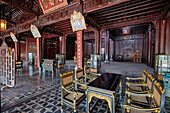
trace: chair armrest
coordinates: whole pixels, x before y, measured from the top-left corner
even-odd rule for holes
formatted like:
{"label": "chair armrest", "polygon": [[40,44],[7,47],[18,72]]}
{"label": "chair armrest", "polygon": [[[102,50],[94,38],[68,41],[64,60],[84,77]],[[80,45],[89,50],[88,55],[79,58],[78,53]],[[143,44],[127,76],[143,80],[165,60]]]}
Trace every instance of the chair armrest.
{"label": "chair armrest", "polygon": [[102,76],[100,75],[102,74],[98,73],[99,74],[91,72],[90,74],[97,75],[98,76]]}
{"label": "chair armrest", "polygon": [[134,78],[130,77],[126,77],[127,80],[143,80],[143,78],[141,77]]}
{"label": "chair armrest", "polygon": [[143,94],[137,93],[126,91],[126,94],[130,95],[139,96],[152,97],[154,95],[149,92],[147,94]]}
{"label": "chair armrest", "polygon": [[129,109],[129,110],[132,109],[139,111],[152,112],[156,112],[160,111],[160,108],[146,108],[146,109],[135,107],[128,105],[123,105],[123,107]]}
{"label": "chair armrest", "polygon": [[75,95],[77,95],[77,92],[72,91],[68,90],[63,86],[62,85],[62,89],[66,90],[65,91]]}
{"label": "chair armrest", "polygon": [[127,92],[139,94],[143,94],[150,93],[150,91],[139,91],[129,90],[129,89],[125,91]]}
{"label": "chair armrest", "polygon": [[85,78],[92,79],[96,79],[96,77],[85,76],[87,77]]}
{"label": "chair armrest", "polygon": [[78,80],[76,81],[74,80],[73,82],[86,87],[88,83],[86,82],[79,82]]}
{"label": "chair armrest", "polygon": [[87,85],[88,83],[83,82],[85,83],[77,82],[78,85],[79,83],[79,85],[87,87]]}
{"label": "chair armrest", "polygon": [[142,82],[138,83],[126,82],[126,85],[131,86],[147,86],[147,84]]}

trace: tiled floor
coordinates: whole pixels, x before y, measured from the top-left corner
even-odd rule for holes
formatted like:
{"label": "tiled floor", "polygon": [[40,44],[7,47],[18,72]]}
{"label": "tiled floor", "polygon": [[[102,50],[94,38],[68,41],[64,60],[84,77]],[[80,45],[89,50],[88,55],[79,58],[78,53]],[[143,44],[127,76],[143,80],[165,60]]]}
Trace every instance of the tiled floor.
{"label": "tiled floor", "polygon": [[[23,112],[32,113],[60,113],[61,111],[61,102],[60,104],[61,98],[60,99],[61,93],[60,95],[61,91],[59,83],[59,72],[56,72],[54,77],[51,76],[51,73],[45,73],[39,74],[37,69],[32,68],[34,67],[30,67],[30,70],[27,66],[28,69],[25,68],[23,72],[18,72],[19,74],[17,75],[16,84],[14,88],[10,88],[5,90],[6,91],[1,92],[1,110],[6,113],[25,113]],[[137,73],[143,71],[141,70],[145,69],[149,70],[152,74],[152,69],[148,67],[143,64],[138,64],[117,62],[113,62],[108,65],[102,64],[103,67],[102,72],[114,72],[123,74],[122,78],[123,88],[122,95],[122,99],[120,100],[116,110],[118,113],[122,112],[122,106],[125,100],[124,98],[125,94],[125,76],[136,76]],[[110,113],[109,108],[106,101],[104,100],[98,100],[97,98],[93,98],[92,103],[91,101],[90,106],[96,105],[92,108],[92,113]],[[170,113],[170,98],[166,97],[165,112]],[[65,66],[65,69],[60,72],[62,73],[65,71],[70,71],[74,69],[74,65],[68,65],[70,66]],[[85,113],[85,107],[83,106],[79,106],[77,110],[78,112],[79,113]],[[66,113],[70,113],[73,109],[67,106],[64,106],[64,112]],[[129,68],[131,72],[128,71]],[[116,64],[117,66],[114,65]],[[115,68],[118,67],[120,68]]]}

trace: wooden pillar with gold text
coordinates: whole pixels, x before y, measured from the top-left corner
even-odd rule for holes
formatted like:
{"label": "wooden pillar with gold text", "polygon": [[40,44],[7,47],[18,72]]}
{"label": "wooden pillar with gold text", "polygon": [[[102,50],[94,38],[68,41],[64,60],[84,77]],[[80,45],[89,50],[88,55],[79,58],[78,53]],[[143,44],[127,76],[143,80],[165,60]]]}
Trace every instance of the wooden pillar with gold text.
{"label": "wooden pillar with gold text", "polygon": [[40,67],[40,39],[38,38],[36,38],[36,42],[37,50],[37,67]]}
{"label": "wooden pillar with gold text", "polygon": [[84,68],[84,56],[83,58],[84,54],[83,56],[84,44],[84,30],[82,31],[78,31],[77,34],[77,68]]}
{"label": "wooden pillar with gold text", "polygon": [[18,50],[18,45],[16,41],[15,44],[15,54],[16,52],[15,56],[15,60],[18,61],[18,54],[17,56]]}
{"label": "wooden pillar with gold text", "polygon": [[66,36],[67,36],[64,32],[62,39],[61,45],[62,49],[61,48],[62,52],[61,52],[64,56],[64,63],[65,65],[66,57]]}

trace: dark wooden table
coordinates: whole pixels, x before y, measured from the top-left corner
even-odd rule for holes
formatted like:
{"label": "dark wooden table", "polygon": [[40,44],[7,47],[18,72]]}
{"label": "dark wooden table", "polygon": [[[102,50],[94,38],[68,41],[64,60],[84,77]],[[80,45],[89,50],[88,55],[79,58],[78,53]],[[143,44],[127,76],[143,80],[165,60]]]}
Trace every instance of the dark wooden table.
{"label": "dark wooden table", "polygon": [[96,97],[100,99],[105,99],[108,103],[110,110],[111,113],[115,113],[115,98],[118,91],[120,92],[121,90],[121,76],[120,74],[108,73],[103,73],[103,74],[87,85],[87,100],[86,104],[87,104],[86,108],[86,112],[89,112],[89,104],[91,101],[92,97]]}

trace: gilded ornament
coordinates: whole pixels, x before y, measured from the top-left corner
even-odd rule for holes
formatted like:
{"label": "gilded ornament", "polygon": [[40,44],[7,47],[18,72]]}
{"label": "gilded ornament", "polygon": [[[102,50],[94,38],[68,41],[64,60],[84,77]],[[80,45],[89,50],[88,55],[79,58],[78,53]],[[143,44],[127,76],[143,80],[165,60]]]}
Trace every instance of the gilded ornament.
{"label": "gilded ornament", "polygon": [[49,0],[51,6],[55,5],[54,4],[54,0]]}
{"label": "gilded ornament", "polygon": [[44,4],[46,8],[48,8],[48,4],[46,0],[42,0],[42,1]]}
{"label": "gilded ornament", "polygon": [[101,99],[105,99],[108,103],[111,113],[112,111],[111,102],[111,98],[107,96],[102,95],[90,92],[89,91],[89,96],[88,105],[90,103],[93,96],[98,98]]}
{"label": "gilded ornament", "polygon": [[62,2],[62,0],[56,0],[57,4],[59,2]]}

